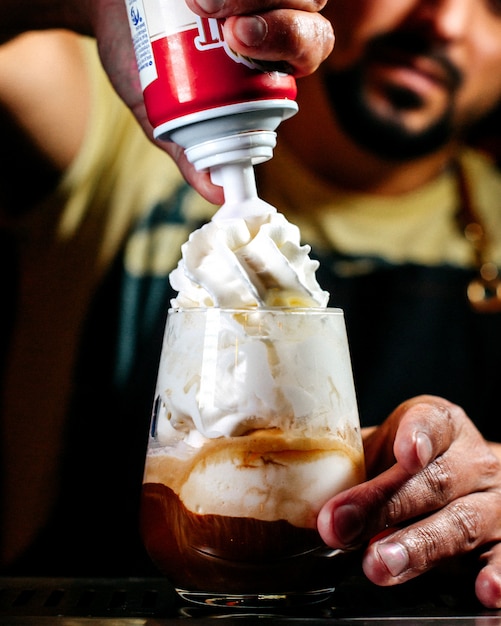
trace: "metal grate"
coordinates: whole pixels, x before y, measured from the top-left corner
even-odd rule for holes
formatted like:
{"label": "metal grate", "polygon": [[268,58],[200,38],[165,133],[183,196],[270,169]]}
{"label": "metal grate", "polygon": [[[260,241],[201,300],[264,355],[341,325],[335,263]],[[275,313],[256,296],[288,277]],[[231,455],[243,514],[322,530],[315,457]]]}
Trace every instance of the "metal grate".
{"label": "metal grate", "polygon": [[175,592],[165,579],[83,579],[11,578],[0,578],[0,617],[25,616],[123,617],[162,617],[172,615],[175,611]]}

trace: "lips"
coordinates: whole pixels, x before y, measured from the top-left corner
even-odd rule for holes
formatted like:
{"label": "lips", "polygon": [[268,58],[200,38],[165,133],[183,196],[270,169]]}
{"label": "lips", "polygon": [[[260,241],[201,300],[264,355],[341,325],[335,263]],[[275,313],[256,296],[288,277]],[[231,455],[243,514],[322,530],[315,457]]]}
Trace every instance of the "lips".
{"label": "lips", "polygon": [[445,63],[443,59],[434,56],[414,55],[397,51],[388,51],[375,57],[371,58],[371,62],[375,62],[393,69],[407,71],[415,74],[416,76],[426,80],[450,91],[454,90],[458,82],[456,76],[456,71],[452,72],[449,66],[449,63]]}
{"label": "lips", "polygon": [[371,41],[366,51],[365,61],[368,66],[373,66],[377,65],[395,72],[399,71],[403,74],[414,75],[416,80],[426,81],[451,92],[455,91],[460,85],[462,81],[462,75],[458,67],[452,62],[443,46],[429,40],[420,34],[400,31],[383,35]]}

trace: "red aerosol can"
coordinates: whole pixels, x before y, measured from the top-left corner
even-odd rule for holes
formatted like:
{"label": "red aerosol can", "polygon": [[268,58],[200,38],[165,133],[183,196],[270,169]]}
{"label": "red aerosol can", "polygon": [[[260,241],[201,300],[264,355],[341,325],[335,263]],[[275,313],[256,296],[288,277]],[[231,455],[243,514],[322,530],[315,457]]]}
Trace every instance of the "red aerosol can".
{"label": "red aerosol can", "polygon": [[187,7],[184,0],[125,0],[147,112],[156,138],[174,141],[184,147],[188,158],[198,170],[211,169],[228,163],[249,162],[253,165],[271,158],[276,140],[275,130],[283,119],[290,117],[297,111],[295,78],[281,72],[268,70],[257,61],[237,54],[228,47],[223,36],[223,20],[212,18],[200,18]]}

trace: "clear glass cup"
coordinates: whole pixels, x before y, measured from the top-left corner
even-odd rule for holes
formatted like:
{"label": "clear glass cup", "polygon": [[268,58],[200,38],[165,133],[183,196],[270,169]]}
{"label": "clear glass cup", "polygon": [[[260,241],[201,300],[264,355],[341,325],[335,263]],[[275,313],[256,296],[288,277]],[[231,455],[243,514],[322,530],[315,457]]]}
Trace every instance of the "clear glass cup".
{"label": "clear glass cup", "polygon": [[330,497],[364,479],[363,449],[343,312],[338,309],[229,309],[207,308],[169,310],[160,365],[145,468],[142,496],[141,529],[146,548],[155,565],[170,579],[180,596],[187,601],[213,606],[268,608],[309,604],[328,598],[341,574],[337,553],[325,547],[316,529],[317,512]]}

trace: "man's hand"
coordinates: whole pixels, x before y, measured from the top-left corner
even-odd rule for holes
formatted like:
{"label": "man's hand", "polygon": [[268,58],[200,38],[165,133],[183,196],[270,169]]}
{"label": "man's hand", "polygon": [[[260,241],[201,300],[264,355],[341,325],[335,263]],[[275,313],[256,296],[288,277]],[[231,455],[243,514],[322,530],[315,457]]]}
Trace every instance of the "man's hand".
{"label": "man's hand", "polygon": [[[313,72],[332,50],[334,39],[332,27],[328,21],[317,12],[326,4],[324,0],[199,0],[187,0],[190,8],[202,16],[222,18],[227,18],[224,27],[225,37],[231,47],[238,53],[285,64],[295,76],[302,76]],[[71,0],[77,3],[83,29],[95,35],[98,41],[102,62],[117,92],[131,109],[148,136],[152,138],[152,129],[146,117],[125,8],[124,0]],[[173,143],[158,142],[175,160],[184,176],[201,194],[214,203],[223,202],[222,190],[211,183],[208,174],[197,173],[187,161],[181,148]],[[89,25],[84,25],[88,17]]]}
{"label": "man's hand", "polygon": [[231,48],[240,54],[263,60],[282,62],[289,68],[290,73],[298,77],[313,73],[332,50],[334,42],[333,30],[330,22],[318,13],[325,5],[327,0],[186,0],[193,11],[204,17],[227,18],[224,25],[225,40]]}
{"label": "man's hand", "polygon": [[461,408],[443,399],[431,396],[422,396],[403,403],[379,428],[372,430],[364,442],[369,480],[332,498],[322,509],[318,518],[319,532],[326,543],[334,548],[351,548],[370,541],[363,558],[363,569],[369,580],[380,585],[394,585],[415,577],[450,557],[481,549],[484,565],[477,577],[475,590],[478,598],[486,607],[501,608],[501,462],[497,455],[500,446],[487,443]]}

